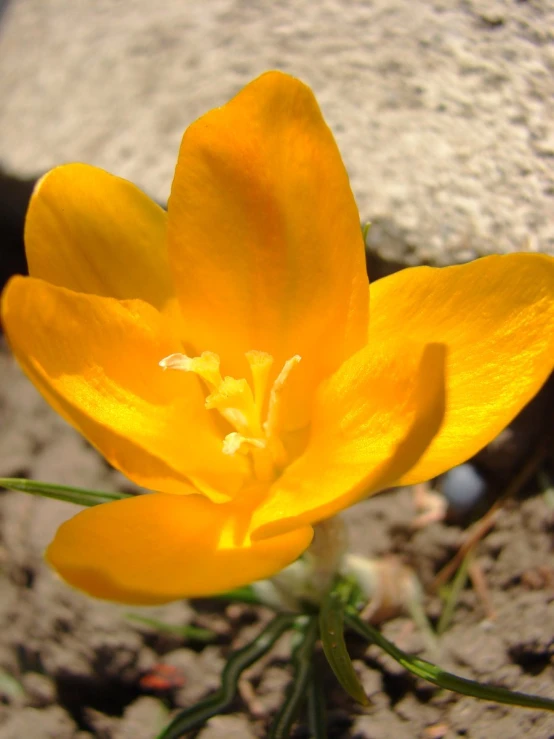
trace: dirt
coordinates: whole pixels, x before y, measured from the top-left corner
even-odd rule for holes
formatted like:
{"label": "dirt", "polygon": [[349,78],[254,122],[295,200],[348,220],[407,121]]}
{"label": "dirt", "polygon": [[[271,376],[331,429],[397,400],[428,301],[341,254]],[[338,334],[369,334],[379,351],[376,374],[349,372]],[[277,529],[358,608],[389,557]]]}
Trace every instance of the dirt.
{"label": "dirt", "polygon": [[[264,609],[211,602],[183,603],[140,611],[171,625],[188,624],[211,629],[217,634],[215,643],[190,642],[129,620],[127,609],[86,598],[63,585],[45,565],[40,554],[59,523],[75,511],[72,505],[4,491],[0,498],[0,539],[2,566],[0,573],[0,737],[48,739],[152,739],[173,710],[190,705],[216,689],[226,653],[244,644],[269,618]],[[439,641],[439,655],[428,653],[422,633],[406,614],[382,624],[384,634],[407,651],[434,658],[456,674],[554,698],[554,572],[553,561],[554,513],[533,475],[523,498],[503,506],[492,530],[479,545],[477,559],[488,586],[490,603],[483,602],[471,586],[462,591],[449,628]],[[353,638],[349,642],[355,665],[372,703],[367,710],[353,703],[327,673],[329,737],[358,739],[488,737],[543,739],[554,736],[554,718],[539,711],[492,705],[442,692],[411,676],[376,648]],[[74,432],[48,408],[2,346],[0,357],[1,392],[0,399],[0,473],[106,489],[129,489],[129,483],[112,469]],[[380,495],[346,512],[353,550],[374,558],[395,554],[413,567],[424,587],[428,588],[436,572],[455,555],[467,527],[441,522],[413,531],[414,505],[410,489]],[[285,639],[270,658],[249,673],[250,687],[232,706],[231,713],[213,719],[199,734],[202,739],[264,737],[271,714],[277,709],[288,679]],[[427,593],[424,605],[435,624],[442,606],[439,597]],[[295,736],[307,736],[300,723]]]}

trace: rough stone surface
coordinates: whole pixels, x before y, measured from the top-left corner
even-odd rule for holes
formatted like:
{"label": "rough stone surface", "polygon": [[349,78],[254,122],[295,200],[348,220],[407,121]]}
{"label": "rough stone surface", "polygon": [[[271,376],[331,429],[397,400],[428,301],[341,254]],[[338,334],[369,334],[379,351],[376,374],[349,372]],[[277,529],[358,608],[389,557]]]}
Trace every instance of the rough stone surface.
{"label": "rough stone surface", "polygon": [[162,201],[167,197],[180,138],[186,125],[205,111],[224,102],[246,82],[269,67],[296,74],[313,87],[342,150],[362,217],[376,220],[394,235],[376,245],[388,260],[444,262],[465,261],[483,253],[537,248],[554,253],[554,167],[554,133],[551,123],[554,111],[553,4],[545,1],[433,0],[375,0],[366,3],[353,0],[283,0],[277,3],[253,3],[242,0],[213,0],[208,3],[174,0],[158,4],[143,0],[129,4],[108,0],[91,3],[68,0],[20,0],[9,2],[0,19],[0,100],[0,158],[8,168],[22,174],[34,174],[64,161],[83,160],[132,179]]}

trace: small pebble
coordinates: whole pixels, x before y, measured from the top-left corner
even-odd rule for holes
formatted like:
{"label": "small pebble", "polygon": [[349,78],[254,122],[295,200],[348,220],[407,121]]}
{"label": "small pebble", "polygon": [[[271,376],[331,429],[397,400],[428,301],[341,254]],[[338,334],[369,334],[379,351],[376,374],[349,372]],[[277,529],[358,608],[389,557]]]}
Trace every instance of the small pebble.
{"label": "small pebble", "polygon": [[456,515],[462,515],[467,513],[478,504],[485,494],[487,487],[486,483],[477,470],[471,463],[466,463],[450,469],[443,477],[440,484],[440,490],[448,502],[449,506],[449,513],[453,513]]}

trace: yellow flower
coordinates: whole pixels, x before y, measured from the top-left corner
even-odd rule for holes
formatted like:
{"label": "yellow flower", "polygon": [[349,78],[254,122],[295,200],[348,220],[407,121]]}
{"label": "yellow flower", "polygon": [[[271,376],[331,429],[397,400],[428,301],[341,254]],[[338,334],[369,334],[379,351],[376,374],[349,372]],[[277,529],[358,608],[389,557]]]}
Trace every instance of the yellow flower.
{"label": "yellow flower", "polygon": [[25,237],[31,278],[14,277],[3,295],[3,325],[16,358],[46,399],[115,466],[135,482],[157,492],[87,509],[62,525],[47,552],[47,560],[71,584],[95,596],[130,603],[157,603],[185,596],[202,596],[272,575],[298,557],[311,542],[312,525],[384,487],[426,480],[465,460],[492,439],[540,388],[552,369],[554,353],[554,258],[535,254],[492,256],[467,265],[441,269],[413,268],[376,282],[369,293],[358,213],[340,155],[309,88],[287,75],[271,72],[252,82],[225,106],[212,111],[190,126],[183,137],[167,214],[130,183],[82,163],[58,167],[42,179],[29,206]]}

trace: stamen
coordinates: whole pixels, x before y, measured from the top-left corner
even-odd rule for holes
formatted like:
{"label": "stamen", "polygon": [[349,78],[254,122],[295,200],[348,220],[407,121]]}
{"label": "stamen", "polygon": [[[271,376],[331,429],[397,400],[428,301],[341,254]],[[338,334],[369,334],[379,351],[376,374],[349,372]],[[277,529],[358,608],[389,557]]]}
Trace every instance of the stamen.
{"label": "stamen", "polygon": [[261,420],[270,371],[274,361],[272,355],[260,351],[252,350],[245,353],[246,358],[249,364],[252,376],[253,384],[254,399],[257,413],[261,424]]}
{"label": "stamen", "polygon": [[206,382],[212,391],[217,389],[222,384],[222,378],[220,372],[220,359],[218,355],[212,352],[204,352],[198,357],[191,358],[186,355],[177,353],[169,355],[160,361],[159,364],[163,369],[173,369],[196,373]]}
{"label": "stamen", "polygon": [[283,389],[292,369],[301,361],[300,355],[295,355],[286,361],[280,373],[274,382],[270,394],[267,419],[263,425],[264,430],[268,438],[270,438],[277,435],[280,428],[281,414],[281,396]]}
{"label": "stamen", "polygon": [[236,379],[229,377],[225,377],[216,390],[206,398],[206,409],[218,409],[222,415],[241,433],[248,433],[254,436],[261,433],[260,423],[256,411],[252,390],[245,379]]}
{"label": "stamen", "polygon": [[[259,351],[248,351],[246,356],[252,375],[252,387],[244,378],[221,377],[219,356],[212,352],[204,352],[198,357],[192,358],[184,354],[176,353],[163,358],[158,364],[165,370],[172,369],[195,373],[205,382],[210,392],[205,401],[205,408],[217,410],[235,430],[224,437],[222,450],[225,455],[248,454],[252,465],[252,475],[259,480],[272,481],[287,462],[287,452],[280,434],[282,422],[282,392],[292,369],[302,359],[297,355],[287,360],[273,384],[266,401],[270,372],[274,361],[272,355]],[[266,421],[262,424],[262,417],[267,403]]]}
{"label": "stamen", "polygon": [[[232,455],[238,451],[242,451],[242,446],[247,445],[260,449],[265,449],[265,442],[260,439],[246,437],[236,432],[232,432],[226,436],[223,443],[223,454]],[[247,452],[249,450],[243,450]]]}
{"label": "stamen", "polygon": [[164,369],[177,369],[186,371],[190,371],[190,364],[193,360],[189,357],[183,354],[179,353],[174,353],[160,360],[159,365],[161,367]]}

